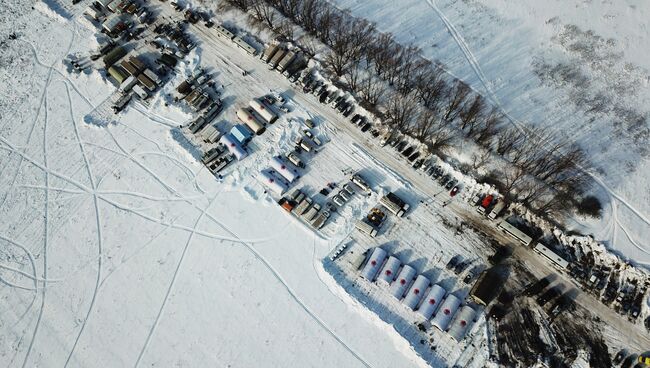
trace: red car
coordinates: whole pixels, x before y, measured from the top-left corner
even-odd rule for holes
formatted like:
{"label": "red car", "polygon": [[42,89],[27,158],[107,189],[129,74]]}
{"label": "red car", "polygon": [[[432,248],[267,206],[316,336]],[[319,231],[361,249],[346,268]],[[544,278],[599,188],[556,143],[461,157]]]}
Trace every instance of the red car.
{"label": "red car", "polygon": [[450,193],[450,197],[451,195],[452,197],[456,195],[459,191],[460,190],[459,186],[455,186],[451,189]]}

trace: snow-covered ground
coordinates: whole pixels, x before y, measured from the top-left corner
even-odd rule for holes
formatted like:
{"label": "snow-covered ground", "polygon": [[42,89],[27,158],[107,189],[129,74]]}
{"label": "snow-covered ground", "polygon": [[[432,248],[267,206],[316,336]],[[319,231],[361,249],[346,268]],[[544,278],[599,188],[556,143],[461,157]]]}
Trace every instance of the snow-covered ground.
{"label": "snow-covered ground", "polygon": [[[93,24],[79,16],[84,5],[55,10],[39,2],[35,10],[23,9],[23,15],[14,17],[18,37],[3,42],[0,108],[0,248],[0,366],[162,366],[285,367],[289,366],[396,367],[457,364],[477,367],[488,366],[484,317],[480,317],[465,341],[456,345],[445,333],[433,333],[438,349],[429,351],[412,324],[414,314],[373,285],[357,279],[353,269],[326,261],[329,253],[343,242],[354,240],[356,252],[381,244],[461,298],[469,289],[443,266],[456,253],[479,265],[492,248],[454,211],[471,210],[461,199],[471,193],[463,192],[446,208],[439,205],[450,200],[448,194],[345,121],[337,113],[291,87],[285,78],[204,28],[191,27],[203,40],[178,68],[179,73],[147,106],[134,102],[117,116],[108,107],[115,88],[94,70],[87,74],[69,74],[61,61],[67,54],[95,49]],[[233,125],[235,109],[272,88],[288,97],[293,110],[251,143],[251,156],[228,167],[222,180],[214,177],[198,160],[205,145],[177,127],[192,119],[181,106],[166,105],[166,95],[198,63],[207,68],[224,87],[225,110],[217,120],[221,128]],[[299,122],[309,116],[319,124],[313,132],[326,142],[318,154],[305,156],[308,167],[298,185],[323,205],[326,199],[317,192],[329,182],[345,183],[347,170],[362,170],[376,192],[368,197],[358,194],[317,233],[279,207],[254,174],[267,167],[271,156],[286,152],[303,127]],[[377,203],[380,194],[390,190],[406,197],[414,208],[404,219],[391,218],[379,237],[372,241],[353,230],[353,223]],[[60,12],[74,18],[64,22]],[[548,265],[536,269],[548,274]]]}
{"label": "snow-covered ground", "polygon": [[427,58],[440,61],[450,73],[467,82],[504,110],[514,124],[521,126],[536,126],[553,132],[557,137],[568,134],[588,151],[593,163],[594,192],[605,201],[602,221],[579,220],[569,226],[602,240],[612,249],[641,265],[650,265],[650,247],[646,240],[650,234],[650,192],[648,151],[650,98],[650,59],[646,45],[649,34],[647,20],[650,15],[650,4],[646,1],[551,1],[477,0],[463,1],[441,0],[374,1],[356,0],[333,0],[339,7],[351,9],[352,14],[374,21],[382,31],[392,32],[400,42],[417,44]]}
{"label": "snow-covered ground", "polygon": [[[136,103],[117,116],[107,108],[115,87],[95,72],[69,75],[61,61],[66,55],[95,48],[92,25],[80,17],[66,23],[42,3],[25,15],[31,25],[7,45],[2,73],[4,107],[0,128],[0,219],[0,275],[1,279],[0,366],[94,366],[100,362],[114,366],[307,366],[422,366],[426,363],[392,327],[365,308],[359,308],[323,269],[322,260],[351,230],[353,221],[372,204],[368,200],[356,199],[318,235],[279,208],[252,175],[275,153],[285,148],[301,128],[283,119],[252,144],[254,155],[232,167],[221,182],[196,160],[197,151],[176,127],[190,119],[179,109],[165,107],[159,96],[148,107]],[[373,182],[394,190],[406,184],[349,141],[332,140],[316,157],[302,184],[314,191],[329,181],[343,180],[342,169],[366,167]],[[216,77],[225,84],[225,100],[241,104],[264,91],[265,85],[240,85],[225,74]],[[216,49],[202,55],[201,49],[188,58],[188,68],[202,59],[203,65],[216,67],[218,73],[232,73],[232,66],[219,71],[219,64],[243,54],[225,55]],[[317,132],[325,141],[338,130],[324,122]],[[223,118],[233,118],[235,105],[230,105]],[[298,104],[294,115],[306,116],[306,110]]]}

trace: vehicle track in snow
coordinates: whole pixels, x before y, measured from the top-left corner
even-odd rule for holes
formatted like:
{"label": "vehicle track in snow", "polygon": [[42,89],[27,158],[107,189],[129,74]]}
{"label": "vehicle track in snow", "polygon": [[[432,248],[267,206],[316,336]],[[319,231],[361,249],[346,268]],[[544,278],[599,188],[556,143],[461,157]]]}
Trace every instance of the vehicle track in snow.
{"label": "vehicle track in snow", "polygon": [[136,361],[134,367],[138,367],[147,349],[159,323],[162,316],[181,269],[183,262],[199,225],[204,216],[221,192],[217,192],[202,211],[194,223],[193,230],[189,235],[186,243],[181,253],[180,257],[169,284],[153,324],[148,333],[143,346],[141,349]]}
{"label": "vehicle track in snow", "polygon": [[[493,90],[491,84],[483,72],[477,58],[473,54],[467,43],[451,21],[447,18],[443,11],[439,8],[434,0],[426,0],[427,4],[432,8],[444,24],[454,41],[458,46],[467,61],[486,91],[488,97],[493,103],[516,128],[528,139],[537,139],[544,143],[548,143],[543,139],[526,128],[526,125],[511,115],[503,106]],[[617,200],[625,206],[648,226],[650,226],[650,222],[649,217],[630,204],[627,200],[613,190],[598,176],[592,172],[582,167],[578,166],[581,171],[593,179],[598,185],[602,187],[609,197],[611,201]],[[627,237],[635,247],[640,248],[639,244],[628,236]],[[611,240],[614,249],[615,236]],[[620,222],[616,221],[616,224],[621,227]],[[615,211],[615,205],[611,208]],[[627,230],[623,230],[627,234]]]}
{"label": "vehicle track in snow", "polygon": [[[71,359],[75,349],[82,335],[88,320],[93,310],[97,297],[99,289],[99,284],[101,280],[103,253],[103,242],[101,222],[101,218],[99,208],[97,189],[95,178],[82,141],[79,133],[78,128],[73,116],[71,116],[75,135],[75,138],[81,152],[92,189],[93,202],[96,222],[97,238],[97,270],[95,283],[89,307],[85,317],[82,323],[73,345],[65,361],[64,367],[67,367]],[[72,109],[72,102],[67,82],[66,85],[66,91],[69,105]],[[72,114],[72,110],[69,112]]]}

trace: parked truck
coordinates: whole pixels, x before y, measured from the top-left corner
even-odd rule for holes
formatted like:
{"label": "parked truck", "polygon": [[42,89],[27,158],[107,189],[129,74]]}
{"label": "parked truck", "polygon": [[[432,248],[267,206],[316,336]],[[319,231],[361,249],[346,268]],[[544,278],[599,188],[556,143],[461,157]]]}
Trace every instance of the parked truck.
{"label": "parked truck", "polygon": [[269,45],[264,52],[261,57],[264,62],[268,63],[280,48],[280,45],[276,43],[272,43],[274,44]]}
{"label": "parked truck", "polygon": [[278,49],[273,56],[268,64],[270,69],[275,69],[278,65],[286,53],[286,50],[280,49]]}
{"label": "parked truck", "polygon": [[288,51],[281,60],[278,64],[277,69],[280,73],[287,69],[288,66],[293,62],[296,57],[296,52],[292,51]]}
{"label": "parked truck", "polygon": [[502,213],[506,206],[504,199],[500,199],[493,208],[488,215],[489,220],[493,220],[497,217]]}
{"label": "parked truck", "polygon": [[380,199],[380,203],[389,211],[398,217],[402,217],[408,210],[410,206],[395,194],[390,192],[384,196]]}

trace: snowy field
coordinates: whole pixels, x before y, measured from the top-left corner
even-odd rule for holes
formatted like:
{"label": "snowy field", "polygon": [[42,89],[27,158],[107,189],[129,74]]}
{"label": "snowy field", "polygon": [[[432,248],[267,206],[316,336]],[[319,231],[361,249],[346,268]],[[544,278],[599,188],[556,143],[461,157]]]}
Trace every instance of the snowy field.
{"label": "snowy field", "polygon": [[[0,242],[2,319],[0,323],[0,365],[9,367],[30,366],[94,366],[99,362],[113,366],[215,366],[248,367],[260,364],[271,367],[303,366],[425,366],[425,362],[393,328],[349,298],[322,268],[322,260],[352,231],[352,223],[379,198],[355,199],[318,235],[279,208],[252,175],[266,165],[271,154],[282,152],[300,129],[283,119],[253,144],[254,155],[230,169],[220,182],[197,161],[198,152],[176,127],[190,119],[180,109],[164,107],[162,98],[156,98],[149,108],[136,104],[116,116],[106,108],[114,87],[96,73],[68,75],[61,61],[67,54],[94,48],[93,29],[85,19],[66,22],[41,3],[24,17],[31,24],[6,46],[2,80],[5,86],[0,130],[1,202]],[[315,191],[327,182],[344,180],[343,169],[364,169],[373,182],[393,191],[407,184],[350,141],[333,139],[308,163],[319,170],[309,170],[302,185]],[[225,85],[225,101],[237,100],[222,117],[234,118],[234,106],[264,92],[264,84],[252,89],[223,74],[217,76]],[[223,55],[236,49],[230,47],[192,55],[185,66],[192,68],[198,61],[216,67],[244,54]],[[326,141],[338,134],[336,128],[323,123],[316,133]],[[305,109],[297,104],[295,115],[307,117]],[[259,62],[246,56],[252,66]],[[232,68],[217,73],[233,73]]]}
{"label": "snowy field", "polygon": [[[12,18],[17,37],[5,37],[13,30],[0,27],[3,37],[0,76],[3,88],[0,100],[0,304],[0,366],[15,367],[169,366],[266,367],[313,366],[372,367],[449,366],[490,367],[485,317],[480,316],[465,340],[458,345],[442,332],[421,333],[414,327],[414,314],[381,289],[358,278],[352,264],[363,250],[380,245],[462,299],[470,288],[443,266],[458,253],[480,270],[492,250],[481,231],[468,227],[464,219],[477,214],[464,200],[473,193],[466,190],[452,200],[445,191],[340,117],[338,113],[292,87],[284,77],[202,27],[189,28],[204,40],[178,67],[178,74],[146,105],[135,101],[117,116],[110,111],[110,99],[116,88],[96,71],[70,75],[61,61],[68,54],[96,49],[93,24],[79,16],[85,4],[57,9],[59,14],[40,1],[33,10],[21,3],[23,17],[2,13],[4,19]],[[222,130],[236,122],[235,110],[271,89],[288,97],[292,111],[251,142],[249,157],[228,167],[219,180],[199,162],[207,146],[180,127],[193,117],[165,96],[199,64],[207,68],[223,86],[226,109],[217,120]],[[327,197],[317,193],[330,182],[340,186],[348,180],[347,172],[360,170],[375,190],[369,197],[358,193],[317,232],[281,209],[256,177],[272,156],[287,152],[301,133],[304,118],[312,118],[319,125],[312,131],[325,143],[317,154],[303,155],[308,166],[297,185],[324,206]],[[389,190],[407,198],[413,208],[405,219],[391,216],[378,237],[372,240],[354,230],[354,224]],[[327,257],[342,243],[354,244],[340,260],[331,263]],[[628,346],[620,326],[613,324],[608,340]],[[537,259],[529,266],[545,276],[550,268]],[[640,345],[639,330],[629,333]]]}
{"label": "snowy field", "polygon": [[579,219],[569,226],[588,234],[640,265],[650,266],[650,246],[646,240],[650,235],[650,192],[648,152],[650,99],[650,59],[646,45],[649,36],[647,22],[650,12],[650,4],[646,1],[548,1],[478,0],[462,1],[440,0],[376,1],[354,0],[333,0],[339,7],[351,9],[352,14],[374,21],[380,30],[393,33],[400,42],[413,43],[421,48],[424,56],[441,62],[450,73],[468,83],[503,110],[514,124],[521,126],[537,126],[561,136],[571,131],[571,136],[589,152],[593,165],[594,192],[605,201],[602,221]]}

